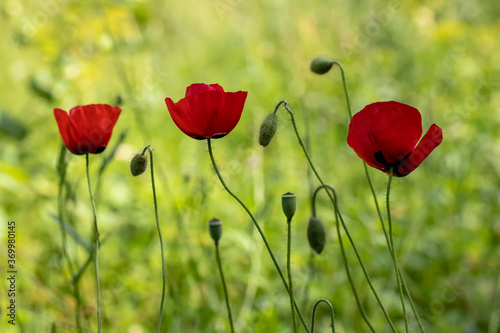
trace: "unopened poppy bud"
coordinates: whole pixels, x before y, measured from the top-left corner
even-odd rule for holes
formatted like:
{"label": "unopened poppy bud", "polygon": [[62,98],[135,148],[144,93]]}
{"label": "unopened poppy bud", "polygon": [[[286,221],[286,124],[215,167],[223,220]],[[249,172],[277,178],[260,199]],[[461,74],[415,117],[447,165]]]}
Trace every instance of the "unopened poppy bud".
{"label": "unopened poppy bud", "polygon": [[310,67],[311,71],[317,74],[324,74],[328,72],[332,67],[334,63],[335,62],[331,59],[323,56],[321,56],[312,60]]}
{"label": "unopened poppy bud", "polygon": [[296,198],[295,194],[289,192],[287,193],[282,195],[282,208],[284,213],[287,218],[288,221],[291,221],[295,213],[296,207]]}
{"label": "unopened poppy bud", "polygon": [[276,113],[272,112],[265,118],[261,125],[259,135],[259,143],[264,147],[265,147],[270,143],[276,132],[278,124],[278,117]]}
{"label": "unopened poppy bud", "polygon": [[209,232],[211,237],[214,241],[217,244],[221,237],[222,233],[222,221],[216,218],[212,218],[209,222]]}
{"label": "unopened poppy bud", "polygon": [[322,222],[319,218],[315,217],[310,217],[307,230],[307,236],[310,247],[317,253],[320,254],[323,250],[325,246],[326,240],[326,232],[324,226]]}
{"label": "unopened poppy bud", "polygon": [[137,176],[145,172],[147,168],[147,164],[148,160],[146,154],[136,154],[132,159],[130,165],[130,169],[133,176]]}

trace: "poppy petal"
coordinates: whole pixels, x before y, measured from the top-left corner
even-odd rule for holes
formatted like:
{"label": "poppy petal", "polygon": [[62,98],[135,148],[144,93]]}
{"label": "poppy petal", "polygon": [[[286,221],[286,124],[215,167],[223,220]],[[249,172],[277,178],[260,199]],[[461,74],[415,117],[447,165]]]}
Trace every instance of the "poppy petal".
{"label": "poppy petal", "polygon": [[407,175],[420,165],[423,161],[443,140],[442,131],[437,125],[433,124],[426,133],[420,141],[417,146],[408,158],[403,161],[397,168],[398,176],[402,177]]}
{"label": "poppy petal", "polygon": [[72,137],[70,131],[70,120],[67,112],[58,108],[54,108],[54,114],[58,127],[59,131],[64,142],[66,146],[73,154],[80,155],[78,145],[76,141]]}
{"label": "poppy petal", "polygon": [[165,100],[168,109],[172,119],[178,128],[187,135],[193,138],[197,138],[196,130],[191,122],[187,119],[187,115],[185,113],[181,113],[177,108],[177,104],[173,102],[168,96]]}
{"label": "poppy petal", "polygon": [[90,153],[96,154],[102,152],[108,144],[115,124],[121,112],[120,108],[104,104],[92,104],[88,105],[75,107],[70,110],[69,115],[63,110],[55,108],[54,112],[59,128],[63,140],[70,151],[75,154],[80,155]]}
{"label": "poppy petal", "polygon": [[216,84],[210,84],[210,85],[199,83],[194,83],[196,84],[192,84],[186,88],[186,90],[185,97],[189,97],[188,96],[202,93],[206,91],[213,91],[215,90],[224,92],[223,88],[220,85]]}
{"label": "poppy petal", "polygon": [[223,100],[217,112],[217,117],[211,121],[214,123],[208,127],[212,129],[210,133],[208,133],[210,138],[216,137],[220,138],[226,135],[232,131],[236,126],[240,120],[244,105],[247,96],[247,92],[241,91],[236,92],[228,92],[223,95]]}
{"label": "poppy petal", "polygon": [[218,138],[222,137],[229,133],[237,124],[240,119],[247,93],[242,91],[234,92],[225,92],[223,88],[217,84],[205,84],[195,83],[186,88],[186,95],[175,104],[168,96],[165,100],[167,107],[174,122],[179,129],[187,135],[195,139]]}
{"label": "poppy petal", "polygon": [[92,104],[84,106],[78,106],[70,110],[70,126],[75,139],[79,144],[81,153],[97,153],[102,152],[107,145],[111,137],[112,131],[117,120],[121,112],[120,108],[104,104]]}
{"label": "poppy petal", "polygon": [[371,126],[371,133],[373,142],[373,146],[377,147],[375,152],[381,151],[388,165],[396,165],[406,157],[413,149],[422,135],[421,116],[418,110],[408,105],[392,101],[386,102],[373,103],[369,105],[369,114]]}

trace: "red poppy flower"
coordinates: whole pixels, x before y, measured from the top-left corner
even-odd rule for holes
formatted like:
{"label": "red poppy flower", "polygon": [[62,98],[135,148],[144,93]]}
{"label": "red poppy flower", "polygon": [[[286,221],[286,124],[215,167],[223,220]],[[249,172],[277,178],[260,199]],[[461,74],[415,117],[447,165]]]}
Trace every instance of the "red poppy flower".
{"label": "red poppy flower", "polygon": [[368,105],[358,113],[354,115],[350,123],[347,141],[349,145],[367,164],[389,174],[390,167],[394,168],[393,175],[400,177],[406,176],[419,166],[422,162],[443,140],[442,131],[437,125],[433,124],[419,142],[422,134],[421,116],[419,111],[411,106],[393,101],[379,102]]}
{"label": "red poppy flower", "polygon": [[67,112],[59,108],[54,109],[54,114],[58,125],[59,131],[67,148],[74,154],[81,155],[89,153],[96,154],[104,151],[110,139],[113,128],[121,112],[121,108],[104,104],[91,104],[83,106],[77,106],[71,109],[68,116]]}
{"label": "red poppy flower", "polygon": [[165,101],[171,116],[177,127],[187,135],[193,138],[202,140],[209,138],[221,138],[230,133],[238,123],[242,112],[247,95],[247,91],[225,92],[221,86],[217,84],[193,84],[186,88],[186,92],[185,97],[175,104],[168,96]]}

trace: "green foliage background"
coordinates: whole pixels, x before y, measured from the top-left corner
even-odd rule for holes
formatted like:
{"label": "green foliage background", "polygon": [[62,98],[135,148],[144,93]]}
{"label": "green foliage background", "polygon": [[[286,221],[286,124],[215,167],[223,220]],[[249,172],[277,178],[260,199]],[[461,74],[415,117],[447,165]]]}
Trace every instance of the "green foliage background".
{"label": "green foliage background", "polygon": [[[402,317],[392,266],[361,163],[346,143],[348,119],[338,67],[322,77],[309,72],[309,60],[321,54],[343,62],[355,112],[374,101],[395,100],[417,107],[422,113],[424,131],[434,122],[443,129],[444,141],[412,175],[394,182],[392,200],[397,246],[410,288],[429,332],[499,332],[500,189],[500,4],[496,1],[286,1],[280,0],[138,1],[4,0],[0,5],[0,64],[2,72],[0,110],[0,237],[5,240],[9,219],[17,222],[17,326],[6,324],[7,283],[5,279],[6,245],[0,247],[1,277],[1,332],[74,332],[75,303],[67,283],[72,278],[62,262],[60,228],[53,216],[57,214],[58,179],[55,167],[61,142],[52,110],[93,103],[114,103],[120,95],[123,111],[106,152],[91,157],[93,184],[98,187],[98,218],[102,237],[106,239],[101,249],[101,268],[104,332],[154,332],[161,293],[161,265],[149,176],[131,177],[128,161],[148,143],[154,148],[161,221],[167,252],[168,289],[163,328],[170,332],[225,332],[228,327],[213,245],[207,231],[208,220],[215,216],[224,221],[221,253],[238,332],[290,332],[288,297],[261,241],[244,211],[220,186],[210,164],[205,142],[190,139],[174,126],[163,100],[168,96],[176,101],[184,95],[185,87],[194,82],[218,83],[229,91],[248,90],[249,94],[240,123],[230,135],[214,142],[216,158],[228,184],[257,215],[283,268],[285,263],[286,224],[281,211],[281,193],[295,192],[299,205],[293,225],[293,271],[298,301],[308,318],[315,299],[326,297],[334,304],[338,332],[367,332],[357,309],[341,263],[332,210],[323,196],[317,209],[327,228],[327,248],[315,259],[315,276],[308,281],[310,252],[305,234],[310,211],[309,192],[318,182],[308,179],[308,168],[286,113],[280,112],[279,132],[266,150],[257,143],[258,126],[280,99],[286,98],[295,112],[301,134],[310,133],[311,154],[326,182],[337,188],[340,206],[376,287],[398,327],[402,330]],[[68,156],[65,216],[83,241],[92,242],[92,213],[86,185],[84,157]],[[94,278],[92,264],[81,278],[81,293],[84,303],[82,318],[85,331],[96,331]],[[369,317],[379,332],[389,331],[348,246],[352,270]],[[89,254],[69,235],[69,250],[75,263],[81,266]],[[370,169],[381,202],[384,198],[387,175]],[[126,135],[98,183],[97,174],[102,161],[111,154],[122,133]],[[327,311],[319,311],[320,332],[328,331]]]}

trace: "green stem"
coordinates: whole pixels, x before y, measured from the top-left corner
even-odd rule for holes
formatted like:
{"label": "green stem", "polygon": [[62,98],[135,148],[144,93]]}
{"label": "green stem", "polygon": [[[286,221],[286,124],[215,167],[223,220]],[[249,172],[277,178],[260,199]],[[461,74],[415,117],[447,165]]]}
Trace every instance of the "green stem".
{"label": "green stem", "polygon": [[215,242],[216,253],[216,257],[219,270],[225,298],[226,308],[227,308],[228,316],[230,327],[231,332],[234,333],[234,328],[231,309],[229,301],[227,288],[225,280],[221,263],[220,253],[219,249],[218,242]]}
{"label": "green stem", "polygon": [[[336,192],[332,186],[325,184],[318,186],[313,195],[314,202],[318,192],[318,191],[323,188],[329,193],[328,190],[332,191],[333,198],[332,202],[336,221],[336,230],[343,261],[344,266],[348,280],[350,284],[356,303],[361,315],[372,332],[375,332],[375,330],[369,321],[367,316],[361,303],[359,295],[356,287],[353,280],[347,257],[342,238],[340,230],[340,223],[339,219],[343,220],[339,210],[338,211],[337,197]],[[313,216],[316,216],[316,209],[314,204],[313,212]]]}
{"label": "green stem", "polygon": [[143,156],[146,150],[148,150],[150,155],[150,165],[152,188],[153,196],[155,213],[156,225],[160,243],[161,256],[162,264],[162,293],[158,319],[157,332],[161,332],[161,324],[162,320],[164,303],[165,299],[166,283],[166,270],[165,263],[164,246],[163,239],[161,231],[159,219],[157,199],[156,192],[154,174],[154,170],[153,151],[149,145],[144,148],[142,154]]}
{"label": "green stem", "polygon": [[[370,176],[366,162],[363,161],[365,172],[372,194],[381,225],[383,230],[386,241],[387,246],[392,259],[393,256],[393,249],[390,240],[389,235],[385,226],[385,224],[375,190]],[[416,319],[419,326],[421,333],[426,333],[424,328],[417,310],[414,303],[408,287],[405,280],[404,276],[401,271],[401,269],[398,262],[398,266],[397,270],[399,274],[402,285],[407,296],[411,307]]]}
{"label": "green stem", "polygon": [[[224,188],[243,208],[247,213],[251,219],[259,233],[274,264],[277,271],[281,278],[283,284],[290,295],[290,290],[280,267],[268,242],[259,224],[254,216],[245,204],[229,189],[221,175],[214,158],[211,143],[211,139],[207,139],[209,155],[213,166],[219,180]],[[294,304],[300,319],[306,331],[309,332],[308,328],[297,304],[295,302]]]}
{"label": "green stem", "polygon": [[387,214],[388,223],[389,227],[389,236],[392,252],[391,250],[394,267],[396,274],[397,283],[400,296],[400,300],[402,305],[403,312],[405,324],[405,331],[408,332],[409,330],[408,323],[408,319],[402,286],[400,275],[399,264],[398,264],[396,251],[394,246],[393,231],[391,214],[390,205],[390,192],[393,175],[393,167],[390,168],[388,183],[387,186],[386,200]]}
{"label": "green stem", "polygon": [[[387,320],[390,325],[394,333],[396,330],[375,290],[375,289],[367,272],[364,264],[360,256],[356,246],[341,215],[340,214],[340,219],[344,230],[351,244],[368,283],[379,305]],[[276,107],[277,109],[282,103],[290,115],[292,124],[297,138],[310,165],[312,170],[319,182],[323,185],[325,184],[316,169],[309,154],[308,153],[298,131],[292,110],[290,109],[286,100],[281,100]],[[327,193],[332,203],[334,200],[331,194],[327,190]]]}
{"label": "green stem", "polygon": [[308,261],[308,275],[307,280],[302,293],[302,307],[305,308],[308,302],[309,296],[309,287],[311,284],[314,278],[315,274],[315,260],[314,258],[315,254],[313,250],[311,250],[310,253]]}
{"label": "green stem", "polygon": [[311,326],[311,333],[314,333],[315,325],[315,319],[317,307],[318,307],[321,302],[322,304],[322,302],[327,304],[330,310],[331,320],[332,333],[335,333],[334,313],[334,310],[332,304],[326,299],[319,299],[314,305],[312,313]]}
{"label": "green stem", "polygon": [[[64,209],[65,203],[63,195],[63,190],[66,183],[66,171],[67,165],[66,163],[67,149],[64,143],[61,143],[56,169],[59,178],[58,189],[58,214],[61,230],[63,256],[66,261],[71,276],[74,276],[74,271],[73,264],[67,250],[67,242],[66,231],[64,225]],[[75,320],[77,332],[82,332],[80,317],[81,306],[81,299],[79,295],[79,287],[78,282],[72,285],[74,298],[76,302],[75,309]]]}
{"label": "green stem", "polygon": [[488,333],[491,333],[498,332],[500,310],[498,307],[498,299],[499,299],[498,295],[500,288],[500,265],[499,265],[496,273],[496,277],[495,281],[494,290],[492,298],[492,305],[491,312],[488,325]]}
{"label": "green stem", "polygon": [[[382,215],[381,211],[374,188],[367,166],[366,162],[363,161],[364,168],[367,179],[371,190],[378,215],[380,219],[381,224],[389,251],[392,257],[393,248],[392,250],[389,238]],[[426,332],[425,331],[415,306],[408,287],[399,266],[398,267],[398,272],[405,291],[407,295],[413,312],[415,316],[420,329],[422,333]],[[345,73],[342,64],[338,61],[332,61],[338,65],[341,71],[345,96],[346,97],[347,109],[350,119],[352,119],[352,112],[350,100],[346,83]]]}
{"label": "green stem", "polygon": [[287,234],[287,271],[289,283],[289,295],[290,299],[291,311],[293,327],[293,332],[297,332],[297,329],[295,319],[294,303],[293,288],[292,282],[291,263],[291,223],[292,219],[288,219],[287,222],[288,229]]}
{"label": "green stem", "polygon": [[347,106],[350,119],[352,118],[352,113],[349,95],[348,96],[348,91],[346,82],[345,73],[344,69],[342,65],[339,61],[333,60],[333,63],[337,64],[341,71],[341,74],[343,83],[344,91],[346,99]]}
{"label": "green stem", "polygon": [[94,197],[92,190],[89,171],[89,155],[87,152],[86,157],[86,170],[88,186],[90,196],[92,205],[93,212],[94,230],[95,239],[94,248],[94,252],[95,272],[97,292],[97,308],[98,328],[98,332],[101,332],[101,299],[100,301],[101,295],[100,289],[99,268],[99,250],[100,246],[99,235],[97,220],[96,209]]}

